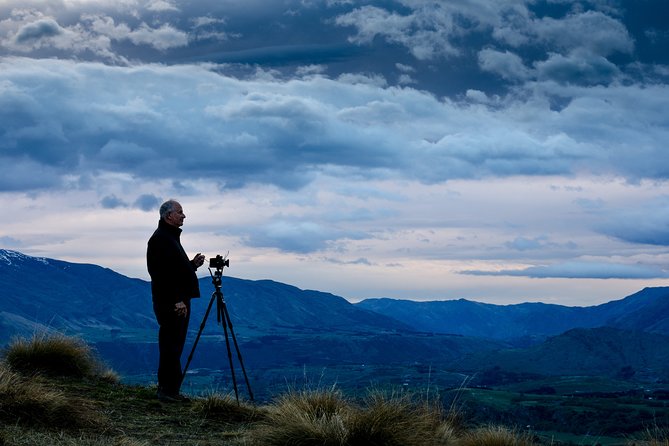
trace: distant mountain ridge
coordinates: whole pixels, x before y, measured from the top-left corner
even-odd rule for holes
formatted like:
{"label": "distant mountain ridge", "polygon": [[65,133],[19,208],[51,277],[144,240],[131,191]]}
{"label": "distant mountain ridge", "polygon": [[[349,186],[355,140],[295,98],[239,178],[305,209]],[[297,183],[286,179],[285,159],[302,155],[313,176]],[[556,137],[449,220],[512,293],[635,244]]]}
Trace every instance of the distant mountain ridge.
{"label": "distant mountain ridge", "polygon": [[364,300],[356,305],[369,310],[395,318],[405,323],[415,330],[423,332],[446,333],[502,340],[537,338],[541,339],[563,333],[574,328],[585,328],[610,327],[669,335],[669,286],[644,289],[623,299],[589,307],[569,307],[552,304],[536,303],[526,303],[510,305],[499,305],[474,302],[463,299],[457,300],[420,302],[382,298]]}
{"label": "distant mountain ridge", "polygon": [[[507,341],[543,339],[577,328],[609,327],[669,335],[669,287],[646,288],[626,298],[591,307],[570,307],[552,304],[530,303],[499,305],[460,300],[422,302],[390,299],[368,299],[356,304],[329,293],[307,290],[269,280],[244,280],[223,275],[222,289],[231,315],[238,325],[264,330],[278,327],[322,330],[376,332],[391,331],[447,334]],[[103,267],[28,256],[16,251],[0,249],[0,334],[33,332],[38,325],[76,332],[84,328],[102,330],[123,329],[150,329],[155,327],[149,283],[143,280],[129,278]],[[210,278],[204,276],[200,281],[202,299],[194,304],[194,318],[201,316],[213,289]]]}

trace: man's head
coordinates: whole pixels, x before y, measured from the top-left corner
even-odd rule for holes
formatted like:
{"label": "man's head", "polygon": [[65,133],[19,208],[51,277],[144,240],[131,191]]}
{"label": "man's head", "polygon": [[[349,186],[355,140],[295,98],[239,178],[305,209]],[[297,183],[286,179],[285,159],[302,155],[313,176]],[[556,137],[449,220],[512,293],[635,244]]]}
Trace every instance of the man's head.
{"label": "man's head", "polygon": [[162,204],[159,211],[161,220],[173,226],[178,227],[182,226],[183,222],[186,217],[184,213],[181,204],[175,200],[171,199]]}

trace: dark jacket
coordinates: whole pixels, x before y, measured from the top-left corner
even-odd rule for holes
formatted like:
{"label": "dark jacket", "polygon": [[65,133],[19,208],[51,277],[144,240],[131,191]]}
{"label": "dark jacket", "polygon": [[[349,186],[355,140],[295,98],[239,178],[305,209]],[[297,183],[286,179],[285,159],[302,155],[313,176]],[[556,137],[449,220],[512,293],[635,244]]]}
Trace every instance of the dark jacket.
{"label": "dark jacket", "polygon": [[154,303],[170,305],[192,298],[200,296],[198,279],[195,272],[196,268],[183,249],[180,240],[181,229],[160,220],[158,227],[148,241],[147,252],[147,266],[151,279],[152,294]]}

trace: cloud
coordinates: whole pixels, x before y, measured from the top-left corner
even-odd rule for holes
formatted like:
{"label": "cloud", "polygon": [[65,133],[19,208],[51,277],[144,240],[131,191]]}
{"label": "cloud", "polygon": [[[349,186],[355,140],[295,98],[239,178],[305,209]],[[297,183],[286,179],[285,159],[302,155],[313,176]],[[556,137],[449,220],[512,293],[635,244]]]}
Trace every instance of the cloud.
{"label": "cloud", "polygon": [[336,18],[335,23],[340,26],[353,27],[357,29],[357,33],[348,39],[352,42],[358,44],[369,44],[378,36],[383,37],[392,43],[396,43],[406,46],[414,57],[420,60],[428,60],[443,56],[453,56],[459,54],[459,50],[450,43],[449,39],[454,26],[451,16],[443,12],[442,8],[430,9],[429,13],[423,9],[418,9],[408,15],[403,15],[374,6],[364,6],[353,11]]}
{"label": "cloud", "polygon": [[540,278],[596,279],[646,279],[669,278],[668,272],[652,266],[630,264],[618,264],[602,262],[584,262],[574,261],[565,263],[543,266],[535,266],[517,270],[486,271],[476,270],[460,271],[461,274],[480,276],[506,276]]}
{"label": "cloud", "polygon": [[529,71],[527,67],[523,64],[522,60],[519,56],[508,51],[504,52],[497,51],[490,49],[483,49],[478,55],[480,65],[483,70],[495,73],[508,80],[523,80],[528,77]]}
{"label": "cloud", "polygon": [[15,42],[19,44],[24,44],[30,41],[38,41],[44,38],[48,38],[60,35],[63,31],[56,21],[51,18],[44,18],[31,23],[26,24],[19,29],[15,36]]}
{"label": "cloud", "polygon": [[311,221],[293,221],[277,219],[261,227],[252,229],[247,241],[250,246],[266,248],[275,248],[283,252],[304,253],[309,253],[324,250],[329,243],[344,238],[351,238],[356,239],[365,237],[360,233],[346,232]]}
{"label": "cloud", "polygon": [[133,207],[140,209],[147,212],[154,211],[159,208],[160,204],[162,203],[162,199],[152,194],[143,194],[138,197],[133,204]]}
{"label": "cloud", "polygon": [[163,0],[152,0],[146,6],[147,10],[152,11],[162,12],[169,11],[174,12],[178,12],[179,8],[175,5],[173,1]]}
{"label": "cloud", "polygon": [[542,44],[555,51],[569,51],[583,49],[603,57],[616,53],[630,54],[634,47],[633,40],[623,23],[618,19],[601,11],[591,10],[574,13],[561,17],[546,16],[542,17],[533,16],[524,2],[502,1],[493,3],[469,0],[456,4],[419,1],[400,1],[407,12],[403,13],[375,6],[363,6],[336,18],[335,23],[340,26],[353,27],[357,32],[348,39],[359,44],[370,44],[377,37],[385,38],[388,42],[404,45],[419,61],[461,55],[467,40],[462,38],[489,31],[497,41],[517,47]]}
{"label": "cloud", "polygon": [[[13,186],[5,180],[5,188],[47,187],[57,183],[58,176],[87,174],[94,177],[103,171],[125,172],[146,180],[175,175],[218,180],[223,188],[253,183],[267,183],[290,189],[301,188],[320,170],[338,166],[340,175],[360,175],[371,178],[392,176],[430,182],[487,176],[571,174],[584,171],[636,178],[669,178],[669,156],[658,142],[669,140],[669,131],[661,118],[668,87],[661,85],[589,88],[561,87],[551,83],[533,85],[532,90],[498,100],[494,107],[481,106],[478,96],[470,104],[438,99],[428,93],[409,88],[395,89],[374,78],[345,76],[335,81],[318,75],[286,81],[260,70],[258,77],[243,80],[222,75],[202,66],[160,66],[117,67],[67,61],[7,58],[0,61],[0,146],[8,163],[30,164],[45,173],[29,181],[17,179]],[[558,112],[553,111],[548,96],[569,97],[568,105]]]}
{"label": "cloud", "polygon": [[354,260],[348,261],[344,261],[340,259],[336,258],[328,258],[324,260],[335,265],[355,265],[372,266],[373,264],[368,259],[364,258],[358,258]]}
{"label": "cloud", "polygon": [[561,244],[551,242],[547,236],[540,236],[535,238],[517,237],[513,240],[505,243],[505,246],[509,249],[520,251],[547,250],[554,251],[558,249],[566,249],[573,250],[577,248],[576,244],[572,242]]}
{"label": "cloud", "polygon": [[572,14],[562,18],[545,17],[531,22],[531,31],[536,38],[554,48],[570,52],[576,49],[582,49],[603,57],[616,53],[630,54],[634,48],[633,40],[622,22],[599,11],[586,11],[581,13]]}
{"label": "cloud", "polygon": [[131,205],[123,199],[113,194],[105,196],[100,200],[100,204],[103,209],[108,209],[127,208],[131,207],[139,209],[146,212],[153,211],[157,211],[162,201],[161,199],[152,194],[143,194],[136,198],[132,205]]}
{"label": "cloud", "polygon": [[186,46],[188,43],[188,36],[186,32],[179,30],[168,24],[163,24],[157,28],[153,28],[143,22],[137,27],[133,29],[125,23],[116,23],[114,18],[108,16],[96,15],[88,15],[84,17],[85,21],[90,27],[90,31],[96,34],[107,37],[116,41],[121,41],[128,40],[137,45],[147,45],[159,50],[164,50]]}
{"label": "cloud", "polygon": [[[43,55],[51,55],[65,57],[75,54],[97,58],[101,60],[127,63],[126,50],[118,44],[129,42],[136,46],[147,46],[160,51],[188,46],[188,33],[166,23],[153,27],[142,21],[134,27],[117,18],[100,13],[82,11],[78,22],[69,25],[70,17],[64,13],[61,17],[34,9],[13,9],[8,18],[0,22],[0,42],[5,50],[21,53],[38,51]],[[134,20],[129,15],[128,20]]]}
{"label": "cloud", "polygon": [[646,203],[639,203],[636,208],[611,210],[604,221],[596,226],[596,230],[605,235],[630,243],[660,246],[669,246],[669,199],[665,196],[650,201]]}
{"label": "cloud", "polygon": [[61,188],[64,186],[63,177],[64,172],[58,170],[52,167],[24,156],[19,155],[17,156],[0,156],[0,192],[13,191],[24,191],[37,190],[51,188]]}
{"label": "cloud", "polygon": [[127,207],[127,204],[121,199],[114,195],[110,195],[103,197],[100,203],[104,209],[113,209],[121,207]]}
{"label": "cloud", "polygon": [[621,72],[617,66],[605,58],[594,54],[576,51],[567,55],[555,54],[550,54],[548,59],[535,63],[537,78],[545,80],[554,80],[558,82],[581,84],[586,85],[609,84],[615,80],[620,76]]}
{"label": "cloud", "polygon": [[18,239],[10,236],[0,236],[0,246],[1,246],[5,248],[9,247],[10,248],[15,248],[20,247],[22,246],[22,242]]}

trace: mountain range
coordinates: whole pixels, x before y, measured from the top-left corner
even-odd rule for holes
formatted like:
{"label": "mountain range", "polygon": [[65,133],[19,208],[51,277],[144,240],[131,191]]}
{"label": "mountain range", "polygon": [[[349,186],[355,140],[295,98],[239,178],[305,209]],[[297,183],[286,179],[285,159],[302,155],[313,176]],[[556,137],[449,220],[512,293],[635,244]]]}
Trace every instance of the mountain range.
{"label": "mountain range", "polygon": [[509,341],[536,338],[542,339],[563,333],[574,328],[612,327],[627,330],[648,332],[669,335],[669,286],[644,289],[623,299],[595,306],[583,307],[570,307],[552,304],[536,303],[526,303],[511,305],[498,305],[482,303],[465,300],[419,302],[406,300],[380,299],[368,299],[358,303],[360,307],[401,320],[415,330],[438,333],[447,333]]}
{"label": "mountain range", "polygon": [[[453,372],[502,369],[511,373],[533,373],[538,375],[579,374],[616,376],[632,370],[651,379],[669,378],[669,317],[669,287],[647,288],[625,298],[590,307],[572,307],[539,303],[496,305],[463,300],[421,302],[387,299],[368,299],[356,304],[329,293],[307,290],[269,280],[253,281],[224,276],[221,288],[247,363],[254,368],[309,365],[374,364],[436,364]],[[0,344],[6,345],[13,336],[31,336],[36,333],[52,330],[82,337],[94,345],[113,367],[128,373],[148,372],[155,366],[156,323],[153,316],[149,281],[126,277],[104,267],[28,256],[18,252],[0,249]],[[203,328],[202,346],[198,348],[197,367],[221,367],[222,331],[213,317]],[[191,337],[199,328],[213,288],[210,277],[204,277],[199,280],[202,296],[193,306]]]}

